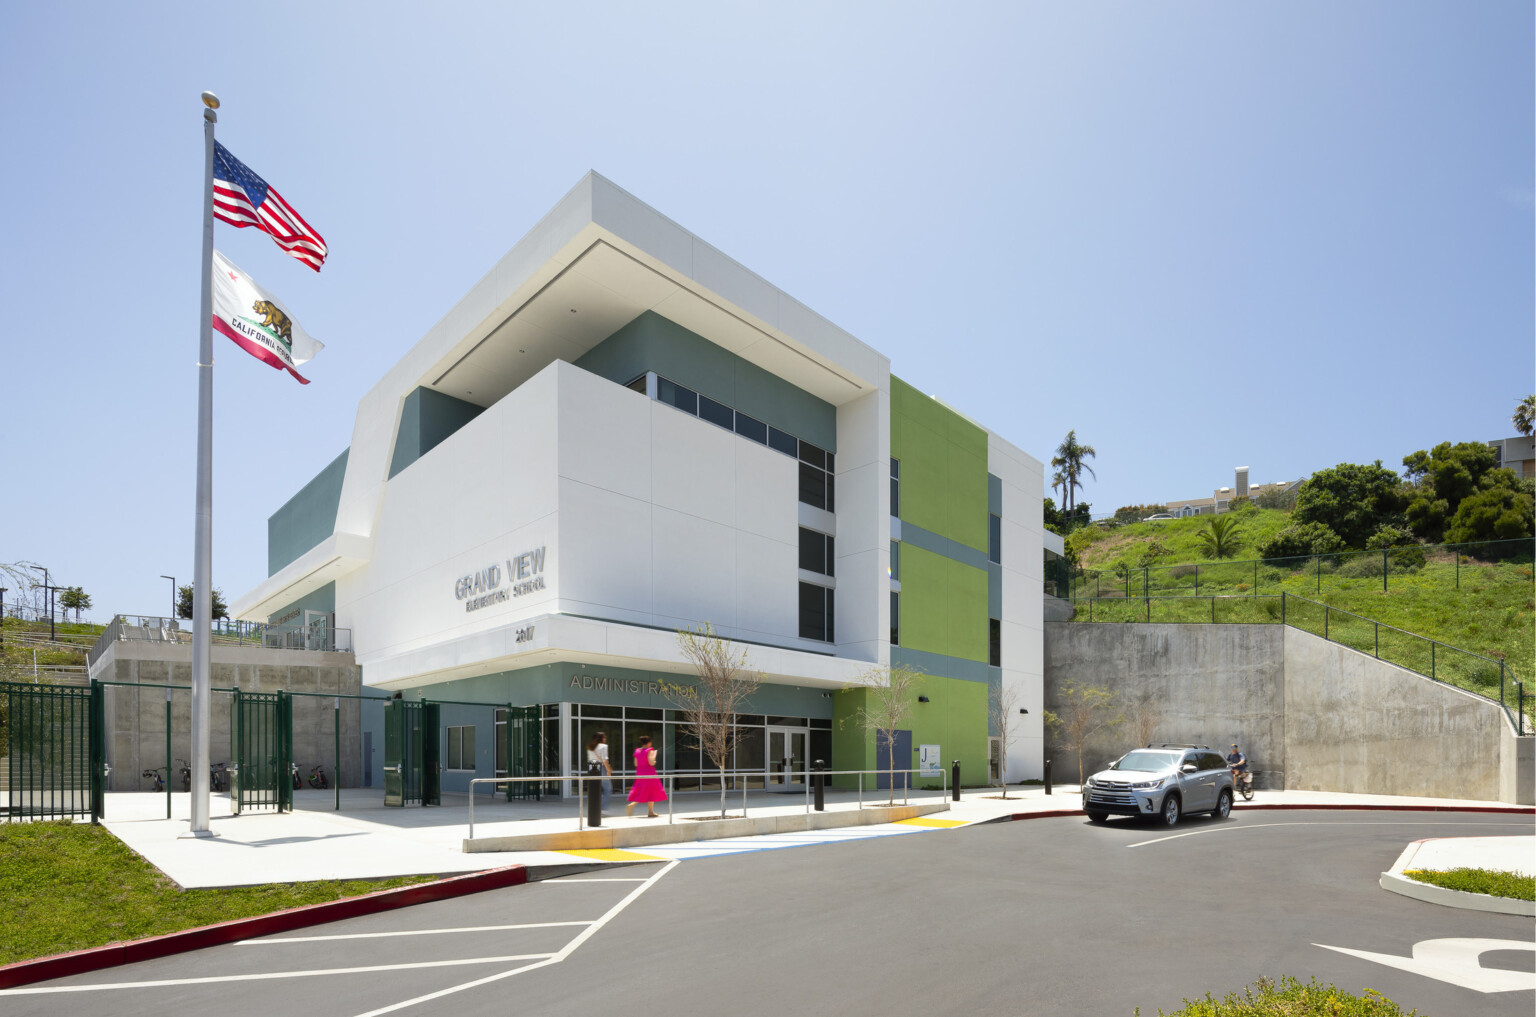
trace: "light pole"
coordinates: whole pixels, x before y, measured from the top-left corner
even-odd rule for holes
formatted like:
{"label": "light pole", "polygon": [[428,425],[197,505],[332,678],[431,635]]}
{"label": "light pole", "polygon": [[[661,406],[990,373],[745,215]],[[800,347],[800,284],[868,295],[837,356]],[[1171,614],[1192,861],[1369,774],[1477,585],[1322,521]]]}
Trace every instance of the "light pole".
{"label": "light pole", "polygon": [[173,622],[177,617],[177,590],[176,581],[174,577],[161,574],[160,578],[165,578],[169,580],[171,584],[171,591],[172,595],[171,602],[171,611],[169,617]]}
{"label": "light pole", "polygon": [[54,622],[55,600],[53,595],[56,591],[68,589],[66,588],[44,584],[44,588],[48,593],[47,601],[50,618],[50,640],[54,640]]}
{"label": "light pole", "polygon": [[[45,596],[45,602],[48,606],[50,625],[50,641],[54,641],[55,634],[52,608],[51,593]],[[45,591],[52,589],[49,585],[51,581],[48,569],[38,565],[34,565],[30,567],[36,571],[43,571],[45,579],[44,584],[41,584]]]}
{"label": "light pole", "polygon": [[4,639],[4,595],[8,588],[0,587],[0,645],[3,645]]}

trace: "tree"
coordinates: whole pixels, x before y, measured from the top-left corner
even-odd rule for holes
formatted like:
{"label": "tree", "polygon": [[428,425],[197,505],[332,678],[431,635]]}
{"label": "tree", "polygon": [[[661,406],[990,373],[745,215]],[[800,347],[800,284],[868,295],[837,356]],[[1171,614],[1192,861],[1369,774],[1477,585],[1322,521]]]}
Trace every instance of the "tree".
{"label": "tree", "polygon": [[1242,546],[1241,529],[1236,520],[1225,515],[1211,517],[1198,533],[1204,549],[1208,556],[1217,559],[1233,557]]}
{"label": "tree", "polygon": [[1064,514],[1057,508],[1053,499],[1046,497],[1043,501],[1043,522],[1044,528],[1064,537],[1066,527]]}
{"label": "tree", "polygon": [[1285,511],[1291,511],[1295,508],[1297,496],[1297,488],[1274,487],[1265,490],[1252,499],[1258,508]]}
{"label": "tree", "polygon": [[[1445,539],[1452,543],[1528,538],[1536,531],[1536,515],[1531,494],[1519,488],[1516,480],[1514,483],[1495,483],[1461,501],[1445,532]],[[1508,470],[1498,470],[1495,474],[1509,474]]]}
{"label": "tree", "polygon": [[1096,450],[1091,446],[1078,442],[1073,428],[1056,450],[1050,465],[1059,470],[1061,485],[1064,494],[1066,511],[1070,517],[1076,503],[1075,492],[1083,486],[1080,482],[1080,476],[1085,469],[1096,480],[1096,473],[1086,464],[1085,459],[1096,457]]}
{"label": "tree", "polygon": [[1007,799],[1007,760],[1011,731],[1011,720],[1017,712],[1019,690],[1017,686],[1006,686],[1000,683],[992,690],[989,699],[989,714],[991,725],[998,730],[998,760],[1002,798]]}
{"label": "tree", "polygon": [[92,601],[90,595],[84,592],[80,586],[71,586],[60,592],[59,605],[67,611],[72,609],[76,611],[77,623],[81,620],[81,612],[92,607]]}
{"label": "tree", "polygon": [[680,731],[718,770],[720,777],[720,797],[721,819],[726,817],[726,771],[732,762],[738,736],[737,715],[760,685],[762,675],[746,671],[746,649],[737,650],[729,641],[718,636],[708,623],[698,630],[679,630],[678,649],[693,667],[699,679],[696,687],[662,682],[663,692],[681,715]]}
{"label": "tree", "polygon": [[1362,547],[1367,539],[1383,522],[1397,522],[1407,503],[1398,474],[1385,468],[1378,459],[1373,465],[1342,463],[1330,469],[1320,470],[1302,484],[1298,492],[1294,520],[1299,523],[1316,522],[1327,526],[1350,547]]}
{"label": "tree", "polygon": [[1167,514],[1167,505],[1155,504],[1146,505],[1138,505],[1122,506],[1116,510],[1113,517],[1115,521],[1128,524],[1140,522],[1153,514]]}
{"label": "tree", "polygon": [[1164,718],[1163,699],[1154,691],[1146,688],[1129,703],[1129,721],[1134,730],[1136,744],[1142,746],[1150,744],[1158,727]]}
{"label": "tree", "polygon": [[1079,787],[1084,781],[1083,747],[1088,737],[1099,731],[1117,726],[1122,722],[1122,716],[1109,714],[1114,698],[1114,694],[1103,688],[1077,685],[1069,682],[1060,690],[1059,699],[1060,713],[1046,711],[1044,717],[1046,725],[1054,730],[1061,730],[1074,748],[1079,768]]}
{"label": "tree", "polygon": [[1497,455],[1488,445],[1478,442],[1443,442],[1426,451],[1420,450],[1405,457],[1403,462],[1407,476],[1414,484],[1412,496],[1406,508],[1407,523],[1415,534],[1430,543],[1438,543],[1446,538],[1446,529],[1463,500],[1497,481],[1489,475],[1497,472]]}
{"label": "tree", "polygon": [[1524,436],[1531,437],[1536,430],[1536,394],[1525,397],[1517,407],[1511,419],[1518,433]]}
{"label": "tree", "polygon": [[[177,617],[190,620],[193,616],[194,594],[192,585],[183,585],[178,588],[177,605]],[[222,591],[215,587],[212,591],[212,619],[229,618],[227,606],[223,598]]]}
{"label": "tree", "polygon": [[894,804],[895,772],[909,767],[898,767],[895,757],[896,734],[908,724],[916,705],[917,689],[923,678],[921,674],[903,666],[886,668],[872,668],[863,673],[857,683],[840,690],[840,695],[862,691],[865,695],[864,704],[857,709],[851,719],[860,729],[875,732],[877,747],[885,748],[890,780],[890,804]]}
{"label": "tree", "polygon": [[1302,523],[1293,523],[1276,534],[1258,549],[1259,556],[1264,559],[1300,558],[1335,553],[1345,548],[1344,541],[1325,524],[1314,522]]}

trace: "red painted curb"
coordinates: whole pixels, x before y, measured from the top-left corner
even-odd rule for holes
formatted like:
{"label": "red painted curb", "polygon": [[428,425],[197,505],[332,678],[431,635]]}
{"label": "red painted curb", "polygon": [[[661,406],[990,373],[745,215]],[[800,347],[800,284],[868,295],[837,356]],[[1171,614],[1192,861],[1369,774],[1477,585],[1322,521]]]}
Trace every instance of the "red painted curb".
{"label": "red painted curb", "polygon": [[[1536,808],[1520,806],[1455,806],[1409,805],[1333,804],[1278,804],[1245,804],[1233,806],[1233,811],[1258,810],[1351,811],[1381,811],[1452,812],[1536,815]],[[1078,810],[1058,810],[1011,814],[1010,820],[1079,816],[1086,816],[1086,811]]]}
{"label": "red painted curb", "polygon": [[0,989],[73,975],[208,947],[479,892],[527,883],[526,867],[515,865],[337,900],[298,907],[157,936],[12,963],[0,967]]}

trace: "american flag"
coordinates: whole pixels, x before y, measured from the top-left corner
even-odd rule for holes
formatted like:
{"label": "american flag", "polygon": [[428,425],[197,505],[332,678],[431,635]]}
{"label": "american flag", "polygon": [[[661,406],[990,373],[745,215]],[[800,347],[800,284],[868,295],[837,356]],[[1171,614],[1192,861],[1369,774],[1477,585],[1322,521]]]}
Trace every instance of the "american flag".
{"label": "american flag", "polygon": [[254,226],[268,233],[289,254],[318,272],[329,251],[323,238],[265,181],[237,159],[221,143],[215,142],[213,196],[214,215],[220,220],[240,228]]}

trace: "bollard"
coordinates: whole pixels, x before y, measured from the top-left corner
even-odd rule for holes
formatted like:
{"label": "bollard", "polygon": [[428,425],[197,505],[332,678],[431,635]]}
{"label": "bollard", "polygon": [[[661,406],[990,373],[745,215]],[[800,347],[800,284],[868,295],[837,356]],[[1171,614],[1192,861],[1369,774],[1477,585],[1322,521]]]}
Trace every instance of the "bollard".
{"label": "bollard", "polygon": [[1051,761],[1048,757],[1044,762],[1044,794],[1048,796],[1052,794],[1052,765]]}
{"label": "bollard", "polygon": [[951,775],[952,795],[952,800],[958,803],[961,799],[960,790],[960,760],[956,759],[952,763]]}
{"label": "bollard", "polygon": [[[587,797],[587,824],[591,827],[600,827],[602,822],[601,809],[601,781],[587,780],[581,782]],[[586,776],[600,778],[602,775],[601,764],[594,762],[588,765]]]}
{"label": "bollard", "polygon": [[823,772],[825,768],[825,762],[819,759],[814,761],[812,778],[813,794],[813,806],[815,811],[820,812],[825,811],[824,791],[825,779]]}

